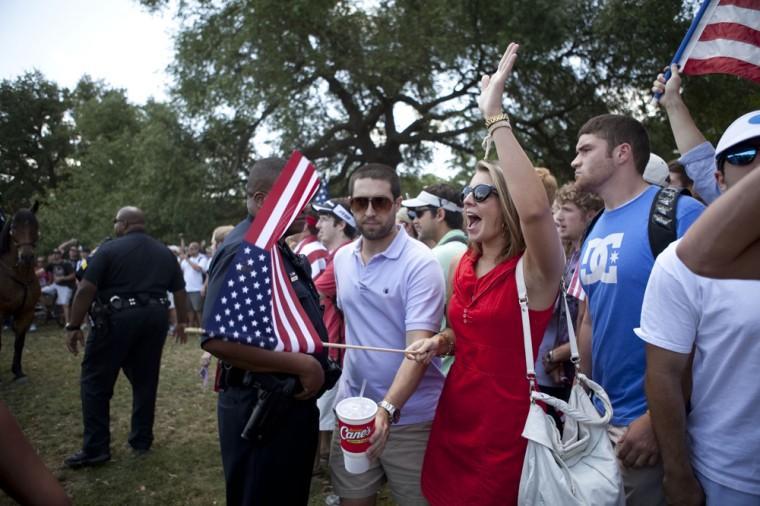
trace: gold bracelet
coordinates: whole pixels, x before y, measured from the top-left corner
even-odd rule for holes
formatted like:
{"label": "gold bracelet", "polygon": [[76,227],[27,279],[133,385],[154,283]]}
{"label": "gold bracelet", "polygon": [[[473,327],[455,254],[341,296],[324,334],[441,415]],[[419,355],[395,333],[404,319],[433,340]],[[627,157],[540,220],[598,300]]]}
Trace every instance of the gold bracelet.
{"label": "gold bracelet", "polygon": [[505,120],[499,120],[491,124],[492,125],[488,127],[488,136],[492,136],[495,131],[500,128],[506,128],[511,129],[511,125],[510,121],[507,119]]}
{"label": "gold bracelet", "polygon": [[498,121],[505,121],[509,122],[509,118],[507,114],[505,113],[501,113],[496,115],[487,117],[485,119],[485,125],[487,128],[489,127]]}

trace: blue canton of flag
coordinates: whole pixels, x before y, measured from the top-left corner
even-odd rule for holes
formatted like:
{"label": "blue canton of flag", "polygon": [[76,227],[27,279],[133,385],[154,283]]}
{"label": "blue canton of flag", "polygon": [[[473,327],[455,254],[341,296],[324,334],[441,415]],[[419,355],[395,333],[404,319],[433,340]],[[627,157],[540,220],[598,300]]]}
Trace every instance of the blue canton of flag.
{"label": "blue canton of flag", "polygon": [[265,250],[244,242],[241,246],[242,255],[236,257],[234,265],[227,274],[224,289],[215,303],[211,325],[206,324],[206,329],[213,338],[215,335],[224,336],[227,340],[240,342],[269,349],[276,349],[277,341],[272,320],[272,283],[270,269],[271,261],[270,254]]}
{"label": "blue canton of flag", "polygon": [[324,203],[329,200],[329,193],[326,181],[320,177],[320,187],[311,203],[320,205]]}

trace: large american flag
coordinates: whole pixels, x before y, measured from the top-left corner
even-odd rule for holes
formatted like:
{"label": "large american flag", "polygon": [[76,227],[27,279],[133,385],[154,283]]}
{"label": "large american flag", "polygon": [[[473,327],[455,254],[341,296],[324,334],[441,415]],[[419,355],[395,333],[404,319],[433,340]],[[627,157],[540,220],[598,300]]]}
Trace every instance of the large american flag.
{"label": "large american flag", "polygon": [[760,0],[704,0],[692,24],[672,61],[678,64],[683,73],[692,75],[719,73],[733,74],[760,83]]}
{"label": "large american flag", "polygon": [[288,277],[277,243],[316,192],[319,185],[319,179],[312,163],[295,150],[276,181],[248,230],[225,277],[225,282],[204,325],[205,330],[210,336],[244,344],[279,351],[312,353],[320,351],[322,347],[320,338],[302,307]]}

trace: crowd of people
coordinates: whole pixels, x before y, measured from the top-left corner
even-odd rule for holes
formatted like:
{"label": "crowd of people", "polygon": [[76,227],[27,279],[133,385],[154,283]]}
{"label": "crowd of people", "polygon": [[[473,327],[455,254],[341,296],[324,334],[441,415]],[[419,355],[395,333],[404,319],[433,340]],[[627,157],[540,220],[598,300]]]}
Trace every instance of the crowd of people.
{"label": "crowd of people", "polygon": [[[651,152],[646,128],[632,117],[610,114],[590,118],[578,132],[573,182],[559,186],[548,168],[535,168],[518,141],[502,108],[505,86],[517,57],[518,45],[510,44],[494,74],[483,78],[478,102],[497,160],[479,160],[467,185],[460,189],[444,183],[429,185],[413,198],[404,198],[396,170],[377,162],[364,165],[351,174],[348,196],[312,204],[277,245],[289,279],[307,317],[324,342],[398,349],[406,353],[327,349],[312,354],[275,352],[203,333],[204,365],[216,356],[219,434],[228,504],[307,504],[313,467],[325,458],[334,492],[346,506],[372,505],[385,484],[397,504],[516,504],[527,441],[521,436],[531,402],[529,385],[567,401],[577,368],[572,361],[565,311],[576,325],[581,371],[604,388],[614,411],[607,433],[617,457],[627,505],[760,505],[760,485],[755,456],[760,436],[753,417],[760,390],[751,386],[751,373],[760,363],[760,314],[752,308],[760,291],[757,236],[736,220],[759,214],[741,195],[757,193],[753,169],[760,165],[760,110],[741,116],[725,132],[715,148],[701,133],[681,96],[678,67],[667,82],[661,74],[652,85],[672,129],[680,157],[668,163]],[[142,273],[144,286],[132,292],[151,294],[134,309],[150,313],[170,291],[176,298],[171,324],[184,338],[184,327],[207,321],[247,230],[262,208],[286,160],[271,157],[252,164],[246,187],[247,217],[237,225],[215,229],[207,256],[195,241],[186,250],[174,247],[163,272]],[[88,343],[81,377],[86,444],[66,462],[74,468],[108,461],[108,406],[117,369],[138,357],[151,356],[131,378],[136,400],[130,444],[136,452],[150,449],[160,347],[140,348],[138,336],[148,323],[128,324],[137,314],[124,312],[118,344],[100,350]],[[141,262],[120,253],[120,245],[144,235],[142,212],[126,207],[116,215],[117,239],[84,261],[78,248],[68,248],[69,261],[55,251],[39,275],[64,311],[72,352],[83,339],[80,327],[95,295],[125,299],[128,295],[112,275],[114,261]],[[345,469],[333,407],[343,399],[363,395],[379,405],[368,453],[371,463],[368,471],[355,475]],[[527,374],[516,274],[520,261],[527,289],[535,378]],[[288,398],[271,407],[269,425],[250,428],[251,413],[268,409],[276,396]],[[169,317],[155,313],[151,332],[166,334]],[[72,308],[68,309],[77,269],[85,271]],[[561,429],[563,413],[547,408]],[[144,254],[160,255],[151,241]],[[335,362],[343,369],[339,379],[333,374]],[[743,247],[727,246],[736,238]]]}

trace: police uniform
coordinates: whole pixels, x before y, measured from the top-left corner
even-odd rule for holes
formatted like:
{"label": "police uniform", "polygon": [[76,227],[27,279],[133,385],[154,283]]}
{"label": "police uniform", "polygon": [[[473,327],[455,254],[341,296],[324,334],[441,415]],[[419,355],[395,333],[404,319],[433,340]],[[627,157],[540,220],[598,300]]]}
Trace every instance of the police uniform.
{"label": "police uniform", "polygon": [[104,242],[88,260],[82,277],[97,286],[97,293],[91,311],[93,325],[85,343],[84,358],[81,367],[81,392],[84,426],[83,451],[89,455],[110,454],[109,405],[120,368],[133,386],[133,409],[128,443],[137,451],[147,451],[152,444],[155,404],[161,356],[168,329],[168,312],[167,291],[175,292],[184,289],[184,279],[175,258],[168,248],[142,231],[132,231],[120,237]]}
{"label": "police uniform", "polygon": [[[226,485],[227,505],[307,504],[315,452],[317,447],[319,413],[315,397],[302,401],[290,400],[284,412],[277,415],[271,435],[262,441],[244,439],[241,435],[259,400],[259,388],[247,381],[251,376],[281,378],[288,376],[283,374],[251,373],[223,364],[218,406],[219,437]],[[316,291],[311,280],[309,267],[304,257],[295,255],[285,244],[279,246],[282,255],[284,267],[301,304],[322,340],[327,342],[327,333],[324,325]],[[215,300],[227,271],[252,220],[250,216],[234,228],[227,237],[210,264],[207,295],[209,300]],[[327,369],[327,357],[324,351],[313,356]],[[206,304],[203,321],[207,320],[214,304]]]}

